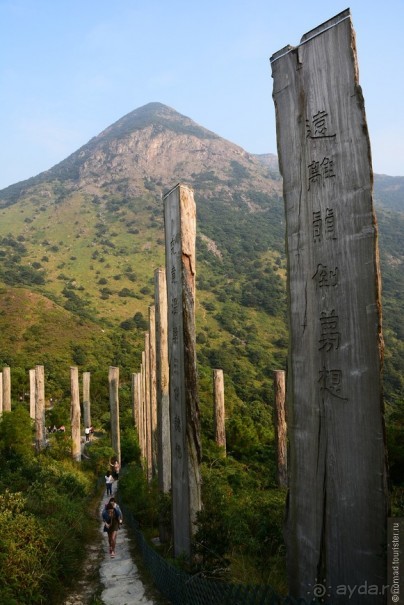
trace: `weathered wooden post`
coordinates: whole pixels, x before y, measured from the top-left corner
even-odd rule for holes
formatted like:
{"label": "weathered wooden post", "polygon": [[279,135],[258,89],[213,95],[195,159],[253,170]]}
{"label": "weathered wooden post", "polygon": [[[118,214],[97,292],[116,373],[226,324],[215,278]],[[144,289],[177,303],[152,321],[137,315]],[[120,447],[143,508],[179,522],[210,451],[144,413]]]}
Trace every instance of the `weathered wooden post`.
{"label": "weathered wooden post", "polygon": [[[140,433],[141,419],[142,394],[142,376],[141,367],[139,373],[137,373],[136,391],[137,409],[137,426],[138,434]],[[140,443],[140,436],[139,438],[139,445]]]}
{"label": "weathered wooden post", "polygon": [[120,428],[119,407],[119,368],[110,366],[108,378],[109,386],[110,414],[111,422],[111,444],[118,461],[120,465],[121,463]]}
{"label": "weathered wooden post", "polygon": [[3,411],[11,411],[11,380],[10,367],[4,367],[3,370]]}
{"label": "weathered wooden post", "polygon": [[146,442],[147,438],[146,423],[146,404],[145,385],[146,381],[145,372],[145,363],[146,365],[145,356],[145,351],[142,351],[141,377],[141,423],[140,427],[142,443],[142,450],[143,464],[147,467],[146,459],[147,455],[147,451]]}
{"label": "weathered wooden post", "polygon": [[[169,383],[168,338],[167,295],[167,289],[165,268],[157,268],[154,273],[155,285],[155,312],[156,334],[156,373],[157,407],[157,437],[158,445],[157,450],[158,484],[160,492],[169,494],[171,487],[171,449],[170,426]],[[171,539],[166,519],[161,514],[159,525],[159,535],[161,543],[166,543]]]}
{"label": "weathered wooden post", "polygon": [[152,473],[154,476],[157,472],[157,450],[158,446],[157,437],[157,396],[156,373],[156,337],[155,314],[155,306],[153,305],[149,307],[149,358],[150,380],[150,399],[151,421],[151,439],[152,461]]}
{"label": "weathered wooden post", "polygon": [[83,372],[82,378],[83,398],[83,420],[85,428],[91,426],[91,413],[90,390],[90,386],[91,372]]}
{"label": "weathered wooden post", "polygon": [[0,415],[2,414],[3,410],[3,374],[4,373],[0,372]]}
{"label": "weathered wooden post", "polygon": [[214,427],[215,441],[217,445],[223,448],[224,454],[226,454],[226,441],[225,418],[225,409],[224,386],[224,377],[222,369],[213,369],[213,388],[214,410]]}
{"label": "weathered wooden post", "polygon": [[35,400],[36,402],[35,395],[35,368],[29,370],[29,374],[30,396],[30,418],[34,420],[35,420]]}
{"label": "weathered wooden post", "polygon": [[150,333],[146,331],[145,336],[145,379],[144,383],[145,395],[145,423],[146,439],[145,443],[146,449],[146,471],[148,480],[151,481],[152,477],[152,429],[151,408],[150,385]]}
{"label": "weathered wooden post", "polygon": [[36,433],[35,442],[35,447],[37,454],[44,448],[46,440],[45,413],[45,391],[44,370],[44,366],[38,365],[35,368],[35,435]]}
{"label": "weathered wooden post", "polygon": [[[382,350],[380,283],[376,220],[373,207],[371,153],[362,94],[359,84],[354,30],[347,10],[304,35],[298,48],[286,47],[272,56],[273,94],[276,110],[279,160],[282,173],[286,216],[289,297],[290,349],[287,392],[290,452],[289,469],[289,495],[287,517],[287,549],[289,584],[292,596],[307,598],[315,585],[322,581],[330,603],[347,603],[347,597],[339,587],[372,585],[380,591],[371,595],[372,604],[386,602],[382,587],[386,582],[386,517],[387,511],[385,445],[381,389]],[[348,597],[352,605],[364,602],[358,591]]]}
{"label": "weathered wooden post", "polygon": [[138,382],[138,374],[132,372],[131,379],[131,392],[132,414],[133,422],[135,427],[138,428],[139,424],[138,414],[139,410],[139,404],[137,396]]}
{"label": "weathered wooden post", "polygon": [[285,409],[285,399],[286,395],[285,380],[285,371],[279,370],[273,372],[274,388],[274,419],[275,437],[277,453],[278,483],[280,487],[287,487],[288,482],[287,467],[287,427]]}
{"label": "weathered wooden post", "polygon": [[171,454],[170,421],[169,376],[168,347],[167,291],[166,276],[165,268],[157,268],[154,273],[155,279],[155,298],[156,320],[156,367],[157,401],[158,459],[158,479],[160,492],[168,493],[171,488]]}
{"label": "weathered wooden post", "polygon": [[79,385],[79,376],[77,367],[71,367],[70,370],[71,394],[71,405],[70,416],[71,424],[72,446],[72,459],[80,463],[81,459],[81,438],[80,421],[81,417],[80,408]]}
{"label": "weathered wooden post", "polygon": [[134,425],[136,429],[141,456],[143,456],[142,447],[141,422],[142,415],[141,408],[141,383],[142,377],[141,372],[137,373],[132,373],[132,407],[133,419]]}
{"label": "weathered wooden post", "polygon": [[201,452],[199,406],[197,387],[195,327],[195,262],[196,210],[192,190],[182,185],[178,185],[164,196],[167,289],[168,305],[170,393],[171,419],[172,485],[174,555],[191,557],[191,542],[196,516],[201,507],[201,491],[200,470]]}

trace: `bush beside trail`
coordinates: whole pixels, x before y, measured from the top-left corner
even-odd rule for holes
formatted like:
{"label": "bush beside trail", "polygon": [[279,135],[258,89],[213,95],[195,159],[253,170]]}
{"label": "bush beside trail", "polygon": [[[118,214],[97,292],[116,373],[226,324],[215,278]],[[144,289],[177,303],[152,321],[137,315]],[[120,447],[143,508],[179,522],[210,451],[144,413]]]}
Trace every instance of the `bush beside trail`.
{"label": "bush beside trail", "polygon": [[85,545],[91,538],[98,524],[91,512],[91,500],[95,494],[96,476],[88,463],[87,469],[61,453],[69,451],[68,440],[65,435],[54,436],[54,444],[39,455],[35,455],[32,443],[32,424],[27,411],[18,407],[11,412],[4,412],[0,420],[0,454],[2,461],[2,471],[0,475],[0,523],[3,530],[0,537],[0,605],[52,605],[60,602],[69,586],[79,577],[86,552]]}

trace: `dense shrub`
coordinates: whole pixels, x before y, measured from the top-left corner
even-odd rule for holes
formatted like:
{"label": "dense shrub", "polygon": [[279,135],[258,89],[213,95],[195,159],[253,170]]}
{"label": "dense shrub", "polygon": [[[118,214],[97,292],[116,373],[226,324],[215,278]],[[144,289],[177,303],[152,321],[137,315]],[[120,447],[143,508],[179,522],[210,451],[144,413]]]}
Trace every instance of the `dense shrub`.
{"label": "dense shrub", "polygon": [[[255,573],[255,583],[267,582],[268,568],[276,559],[276,563],[284,559],[284,545],[282,531],[285,502],[285,495],[280,489],[258,490],[260,478],[244,466],[237,463],[229,458],[221,458],[207,461],[202,465],[203,479],[203,507],[198,516],[198,528],[195,538],[195,548],[198,555],[198,570],[208,575],[231,578],[233,573],[232,569],[240,557],[249,563],[246,567],[249,573]],[[238,580],[252,582],[251,577],[240,577],[238,569]]]}
{"label": "dense shrub", "polygon": [[29,457],[33,456],[32,423],[28,411],[19,406],[10,412],[3,412],[0,418],[0,449],[2,458],[8,458],[14,455],[25,457]]}
{"label": "dense shrub", "polygon": [[88,456],[90,466],[94,469],[95,473],[99,476],[105,475],[106,471],[110,469],[110,462],[114,454],[114,452],[110,444],[109,438],[99,438],[91,443],[91,447],[87,449],[86,455]]}
{"label": "dense shrub", "polygon": [[1,568],[0,581],[0,592],[4,598],[0,602],[11,604],[39,603],[43,602],[41,595],[44,585],[51,581],[51,575],[49,560],[52,554],[52,546],[49,541],[48,533],[39,520],[33,515],[25,510],[27,501],[21,493],[13,493],[7,490],[0,497],[0,525],[8,531],[2,531],[0,539],[0,564]]}
{"label": "dense shrub", "polygon": [[143,527],[154,528],[158,526],[159,516],[159,499],[157,487],[155,482],[148,483],[144,472],[142,468],[138,463],[133,462],[127,465],[125,474],[123,474],[119,481],[120,496],[133,513],[135,517]]}
{"label": "dense shrub", "polygon": [[146,320],[141,312],[136,312],[133,318],[135,324],[137,328],[143,330],[147,330],[148,328],[148,321]]}
{"label": "dense shrub", "polygon": [[3,528],[0,538],[0,604],[9,605],[53,604],[60,603],[66,588],[80,572],[85,552],[83,545],[93,528],[93,522],[88,513],[89,499],[93,494],[95,479],[93,472],[84,470],[71,459],[71,450],[64,451],[69,457],[64,457],[58,446],[58,436],[54,435],[49,448],[36,456],[33,447],[34,438],[30,419],[27,411],[17,407],[13,412],[3,412],[0,424],[0,442],[2,461],[2,472],[0,476],[0,523]]}
{"label": "dense shrub", "polygon": [[137,432],[134,426],[128,426],[122,430],[121,435],[121,454],[122,464],[125,464],[129,462],[135,462],[140,463],[140,448],[139,446]]}

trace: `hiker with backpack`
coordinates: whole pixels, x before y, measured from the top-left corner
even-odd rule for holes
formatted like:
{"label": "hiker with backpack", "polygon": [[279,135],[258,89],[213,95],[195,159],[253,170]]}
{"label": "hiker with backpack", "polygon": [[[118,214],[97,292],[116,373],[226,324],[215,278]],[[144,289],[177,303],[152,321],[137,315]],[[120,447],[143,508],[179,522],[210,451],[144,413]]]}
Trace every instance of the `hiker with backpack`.
{"label": "hiker with backpack", "polygon": [[108,533],[109,549],[110,555],[113,559],[115,556],[116,542],[118,529],[120,528],[123,520],[122,517],[122,513],[120,507],[112,496],[102,512],[102,518],[104,522],[104,531]]}

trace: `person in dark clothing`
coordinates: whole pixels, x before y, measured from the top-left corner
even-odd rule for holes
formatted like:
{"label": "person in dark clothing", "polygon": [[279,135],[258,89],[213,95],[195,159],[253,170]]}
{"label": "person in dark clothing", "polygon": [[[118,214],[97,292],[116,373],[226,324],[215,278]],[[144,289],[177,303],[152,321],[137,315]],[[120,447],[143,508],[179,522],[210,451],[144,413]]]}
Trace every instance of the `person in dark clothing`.
{"label": "person in dark clothing", "polygon": [[107,529],[110,556],[113,558],[115,557],[116,542],[117,534],[120,525],[118,516],[115,509],[114,504],[109,502],[106,508],[106,515],[109,521],[105,521],[105,525]]}

